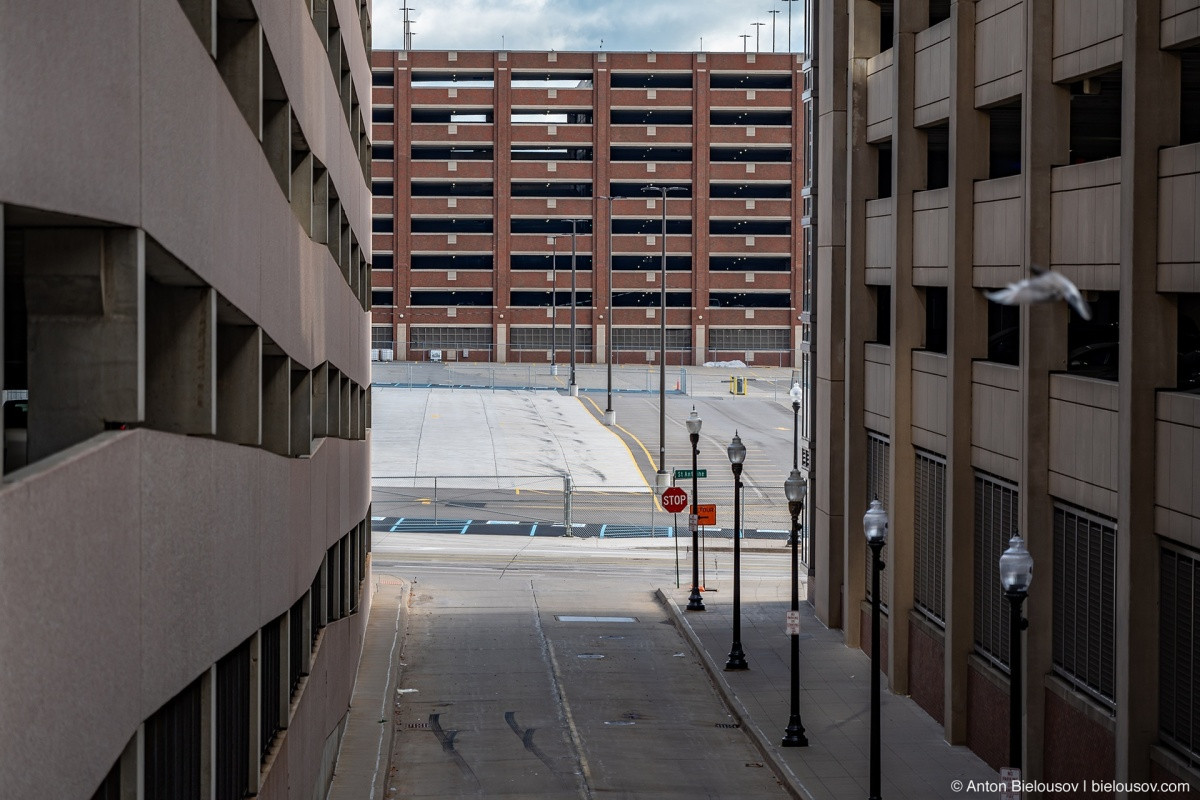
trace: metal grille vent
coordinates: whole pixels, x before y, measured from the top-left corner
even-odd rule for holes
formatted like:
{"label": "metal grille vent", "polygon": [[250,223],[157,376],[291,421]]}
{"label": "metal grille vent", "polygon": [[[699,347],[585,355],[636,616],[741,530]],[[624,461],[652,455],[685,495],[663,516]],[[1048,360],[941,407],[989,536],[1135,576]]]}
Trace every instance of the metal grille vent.
{"label": "metal grille vent", "polygon": [[945,626],[945,498],[946,462],[940,456],[918,451],[916,458],[915,481],[915,524],[914,603],[917,609],[941,627]]}
{"label": "metal grille vent", "polygon": [[1200,651],[1200,553],[1170,546],[1163,546],[1160,557],[1159,707],[1159,732],[1163,740],[1184,755],[1193,766],[1200,765],[1200,663],[1196,656]]}
{"label": "metal grille vent", "polygon": [[[866,497],[867,504],[877,497],[886,507],[889,503],[890,477],[889,464],[890,442],[887,436],[868,431],[867,440],[867,464]],[[880,605],[885,611],[888,607],[888,598],[890,594],[890,579],[888,570],[884,569],[880,575]],[[870,548],[865,548],[865,597],[871,600],[871,587],[872,555]],[[887,564],[889,548],[885,544],[879,553],[883,564]]]}
{"label": "metal grille vent", "polygon": [[1018,495],[1016,487],[984,473],[976,473],[975,489],[974,562],[974,630],[976,651],[1004,672],[1009,671],[1009,633],[1008,614],[999,580],[999,558],[1017,527]]}
{"label": "metal grille vent", "polygon": [[1056,672],[1081,690],[1111,707],[1115,707],[1115,645],[1116,527],[1110,522],[1065,505],[1056,505],[1054,512],[1054,579],[1053,664]]}

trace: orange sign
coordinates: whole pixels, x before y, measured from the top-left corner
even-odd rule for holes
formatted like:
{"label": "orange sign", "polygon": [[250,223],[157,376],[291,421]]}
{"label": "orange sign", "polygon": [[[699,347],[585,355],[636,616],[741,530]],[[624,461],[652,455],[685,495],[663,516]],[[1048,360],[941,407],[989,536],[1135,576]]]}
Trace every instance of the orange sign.
{"label": "orange sign", "polygon": [[702,525],[716,525],[716,504],[697,504],[695,508],[697,516],[697,524]]}

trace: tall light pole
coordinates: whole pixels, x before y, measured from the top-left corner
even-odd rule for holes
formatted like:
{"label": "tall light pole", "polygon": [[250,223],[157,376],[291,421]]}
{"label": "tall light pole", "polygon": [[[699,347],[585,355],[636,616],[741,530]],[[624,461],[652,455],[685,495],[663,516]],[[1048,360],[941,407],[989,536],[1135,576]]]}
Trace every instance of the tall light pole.
{"label": "tall light pole", "polygon": [[870,774],[870,800],[881,800],[880,731],[880,678],[879,674],[880,628],[880,573],[884,566],[881,559],[881,549],[885,545],[888,534],[888,514],[878,499],[873,499],[863,519],[864,531],[869,546],[872,552],[872,583],[871,682]]}
{"label": "tall light pole", "polygon": [[616,425],[616,414],[612,402],[612,362],[613,306],[612,302],[613,290],[613,246],[612,203],[618,197],[612,196],[598,196],[597,199],[608,200],[608,285],[607,323],[606,344],[607,382],[607,404],[605,412],[605,424],[611,426]]}
{"label": "tall light pole", "polygon": [[[806,481],[797,469],[793,469],[784,483],[784,491],[791,521],[791,568],[792,576],[790,609],[797,621],[799,614],[799,580],[797,540],[798,519],[803,510],[807,488]],[[807,747],[808,742],[801,719],[799,703],[799,632],[797,627],[790,635],[791,643],[790,708],[789,720],[781,744],[785,747]]]}
{"label": "tall light pole", "polygon": [[689,518],[692,536],[693,568],[692,586],[686,610],[691,611],[704,611],[705,607],[700,593],[698,524],[697,520],[698,508],[698,479],[697,470],[699,437],[702,422],[694,406],[685,423],[688,432],[692,450],[692,501],[691,514]]}
{"label": "tall light pole", "polygon": [[739,37],[743,39],[743,50],[744,54],[748,52],[747,47],[748,38],[750,38],[750,34],[743,34]]}
{"label": "tall light pole", "polygon": [[787,3],[788,11],[788,53],[793,52],[792,47],[792,36],[791,31],[792,25],[791,21],[792,17],[791,7],[792,9],[792,3],[799,1],[797,0],[780,0],[783,2]]}
{"label": "tall light pole", "polygon": [[727,452],[734,478],[734,524],[733,528],[734,548],[733,621],[733,640],[730,653],[725,667],[727,671],[748,669],[748,664],[746,660],[741,641],[740,600],[740,540],[742,533],[741,527],[740,504],[742,483],[741,478],[746,449],[735,428],[735,435],[727,448]]}
{"label": "tall light pole", "polygon": [[576,240],[578,219],[570,220],[572,228],[571,235],[571,303],[570,328],[571,333],[570,352],[570,369],[568,389],[571,396],[578,396],[578,387],[576,381],[576,341],[577,305],[576,301],[577,285],[577,276],[576,259],[577,255]]}
{"label": "tall light pole", "polygon": [[766,23],[758,22],[753,22],[752,25],[756,27],[756,32],[755,36],[756,40],[756,53],[761,52],[760,47],[760,41],[761,27]]}
{"label": "tall light pole", "polygon": [[1028,627],[1028,621],[1022,616],[1021,607],[1028,593],[1033,571],[1033,559],[1020,535],[1016,534],[1011,539],[1008,547],[999,559],[999,571],[1002,588],[1011,606],[1010,631],[1010,743],[1009,766],[1022,770],[1022,707],[1023,674],[1021,632]]}
{"label": "tall light pole", "polygon": [[[792,400],[793,420],[793,463],[792,470],[798,473],[798,413],[800,406],[800,399],[802,395],[802,391],[799,383],[794,383],[788,394]],[[798,531],[794,530],[789,538],[788,544],[793,544],[792,539],[797,535]],[[811,551],[808,556],[811,560]]]}
{"label": "tall light pole", "polygon": [[781,12],[777,9],[772,9],[767,12],[772,15],[772,20],[771,24],[772,28],[772,35],[771,39],[772,49],[772,53],[776,52],[776,23],[777,15]]}
{"label": "tall light pole", "polygon": [[549,237],[552,247],[552,285],[551,298],[552,320],[551,363],[550,372],[551,376],[557,376],[557,355],[556,351],[557,341],[557,241],[560,235],[556,234]]}
{"label": "tall light pole", "polygon": [[665,465],[665,407],[666,361],[667,257],[666,202],[668,191],[685,191],[680,187],[651,185],[642,188],[642,191],[660,193],[662,206],[661,219],[661,234],[662,240],[661,253],[660,320],[660,345],[659,370],[660,374],[659,399],[659,459],[656,479],[659,490],[666,488],[668,481]]}

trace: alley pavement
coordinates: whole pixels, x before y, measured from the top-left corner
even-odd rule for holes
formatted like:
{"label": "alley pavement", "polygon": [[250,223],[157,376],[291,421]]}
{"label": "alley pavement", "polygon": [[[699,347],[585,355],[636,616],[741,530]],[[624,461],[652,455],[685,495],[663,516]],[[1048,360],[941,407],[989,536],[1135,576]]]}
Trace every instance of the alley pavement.
{"label": "alley pavement", "polygon": [[[790,580],[773,578],[742,581],[742,644],[750,669],[730,672],[723,670],[732,642],[732,578],[706,585],[705,611],[685,611],[689,589],[672,586],[658,590],[659,599],[706,669],[732,714],[792,796],[817,800],[861,799],[869,795],[870,658],[861,651],[844,645],[841,632],[827,629],[814,618],[811,606],[801,602],[800,710],[809,745],[799,749],[779,746],[790,712],[790,639],[785,633],[785,613],[790,604]],[[407,584],[393,576],[375,573],[371,581],[373,600],[356,688],[331,791],[330,800],[376,800],[386,797],[387,758],[392,736],[391,713],[400,668],[398,657],[404,638]],[[999,775],[966,748],[945,743],[941,727],[909,698],[893,695],[884,686],[881,705],[882,797],[892,799],[921,800],[928,798],[995,798]]]}

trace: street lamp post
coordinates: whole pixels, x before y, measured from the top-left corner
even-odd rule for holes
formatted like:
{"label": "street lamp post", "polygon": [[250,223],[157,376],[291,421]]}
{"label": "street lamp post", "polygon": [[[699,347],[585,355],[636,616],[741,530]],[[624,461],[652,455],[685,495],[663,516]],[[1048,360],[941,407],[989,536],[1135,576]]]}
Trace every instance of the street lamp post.
{"label": "street lamp post", "polygon": [[692,448],[692,505],[690,519],[690,524],[692,536],[693,568],[692,586],[686,610],[691,611],[704,611],[705,607],[700,593],[699,566],[699,548],[697,515],[698,485],[697,469],[699,436],[702,422],[694,406],[685,422]]}
{"label": "street lamp post", "polygon": [[863,519],[864,532],[872,554],[872,630],[871,634],[872,652],[870,759],[870,800],[881,800],[880,733],[880,695],[879,672],[880,630],[880,572],[884,567],[881,558],[881,549],[885,545],[888,533],[888,514],[878,499],[873,499]]}
{"label": "street lamp post", "polygon": [[1028,593],[1033,571],[1033,559],[1020,535],[1016,534],[1011,539],[1008,547],[999,559],[999,571],[1002,588],[1011,606],[1010,629],[1010,745],[1009,766],[1021,770],[1023,761],[1022,744],[1022,704],[1023,674],[1021,632],[1028,627],[1028,620],[1022,616],[1021,607]]}
{"label": "street lamp post", "polygon": [[[800,400],[802,393],[799,383],[794,383],[788,394],[792,400],[793,420],[793,462],[792,471],[798,471],[798,413],[800,406]],[[787,544],[793,544],[795,538],[798,534],[798,528],[794,528],[791,532]],[[808,556],[811,558],[811,551]]]}
{"label": "street lamp post", "polygon": [[578,219],[572,219],[571,244],[571,305],[570,328],[571,335],[570,350],[570,368],[568,389],[571,396],[577,396],[578,390],[576,379],[576,343],[577,305],[576,301],[577,287],[577,255],[576,240]]}
{"label": "street lamp post", "polygon": [[551,376],[557,376],[557,355],[556,351],[557,339],[557,243],[559,235],[549,237],[552,244],[552,287],[551,296],[552,318],[551,363],[550,372]]}
{"label": "street lamp post", "polygon": [[608,200],[608,291],[607,316],[606,351],[607,375],[607,403],[604,420],[606,425],[613,427],[616,423],[616,414],[612,402],[612,380],[613,348],[612,344],[613,324],[613,305],[612,301],[613,291],[613,251],[612,206],[613,201],[618,198],[614,196],[598,196],[598,199]]}
{"label": "street lamp post", "polygon": [[[791,520],[791,610],[794,616],[799,617],[799,574],[798,565],[797,532],[799,516],[802,512],[807,491],[806,481],[797,469],[793,469],[784,483],[784,491]],[[794,630],[790,637],[791,641],[790,712],[788,724],[781,744],[785,747],[807,747],[808,742],[801,720],[799,702],[799,630]]]}
{"label": "street lamp post", "polygon": [[734,477],[734,514],[733,535],[734,539],[733,586],[733,639],[730,653],[724,669],[728,670],[744,670],[748,667],[741,641],[740,600],[740,539],[742,534],[740,508],[743,463],[746,455],[746,449],[735,429],[735,435],[726,449]]}
{"label": "street lamp post", "polygon": [[781,0],[781,2],[787,3],[788,11],[788,53],[792,52],[792,37],[791,30],[792,26],[791,22],[792,16],[791,7],[792,9],[792,3],[797,2],[797,0]]}
{"label": "street lamp post", "polygon": [[668,482],[665,464],[665,407],[666,361],[667,256],[666,205],[667,193],[673,191],[683,191],[682,187],[650,185],[642,188],[642,191],[660,193],[662,206],[661,217],[661,234],[662,238],[661,259],[660,313],[659,398],[659,459],[656,479],[659,490],[665,488]]}

